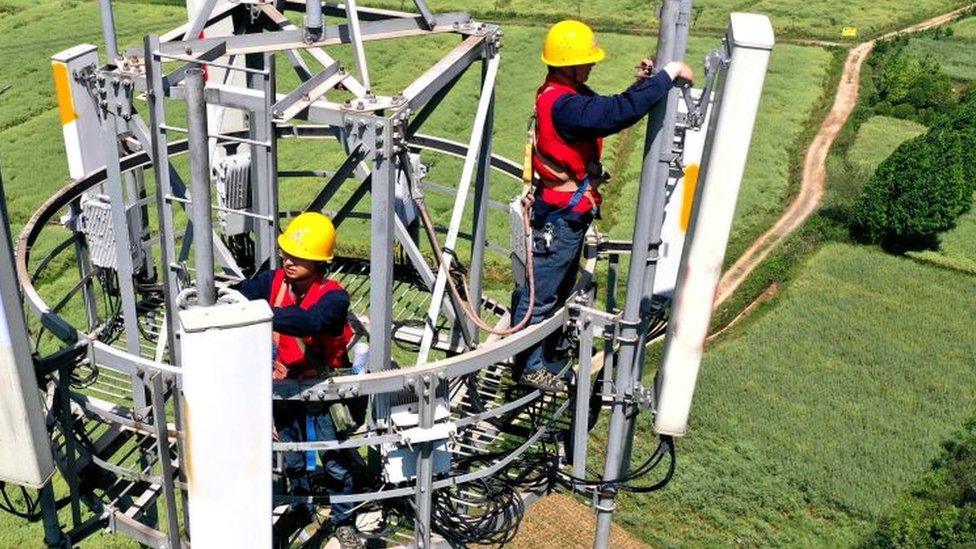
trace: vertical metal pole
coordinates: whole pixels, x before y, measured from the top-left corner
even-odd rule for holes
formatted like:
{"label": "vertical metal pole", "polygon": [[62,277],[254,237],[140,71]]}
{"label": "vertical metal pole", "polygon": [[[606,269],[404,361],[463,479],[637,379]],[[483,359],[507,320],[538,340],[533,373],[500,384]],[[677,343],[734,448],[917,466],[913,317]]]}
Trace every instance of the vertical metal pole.
{"label": "vertical metal pole", "polygon": [[[394,204],[396,172],[392,138],[392,122],[388,119],[373,118],[373,123],[366,130],[366,138],[373,142],[372,148],[375,155],[375,167],[371,179],[371,229],[370,276],[372,280],[370,288],[370,324],[369,329],[370,357],[369,372],[383,371],[390,367],[391,347],[393,272],[394,224]],[[379,417],[385,417],[386,411],[380,409]]]}
{"label": "vertical metal pole", "polygon": [[172,204],[166,198],[173,194],[172,183],[173,172],[169,162],[168,148],[165,134],[159,129],[166,123],[164,106],[165,94],[162,82],[163,73],[160,59],[155,55],[159,48],[159,36],[149,35],[144,40],[144,48],[146,60],[147,97],[150,116],[151,128],[146,131],[151,134],[151,155],[153,160],[156,189],[157,213],[160,242],[160,262],[163,270],[162,281],[165,299],[167,328],[167,341],[172,363],[179,364],[179,345],[175,344],[179,333],[178,326],[176,298],[180,290],[179,280],[173,263],[176,256],[175,229]]}
{"label": "vertical metal pole", "polygon": [[[131,171],[130,174],[133,179],[133,185],[135,189],[135,200],[140,201],[141,205],[137,206],[138,210],[137,218],[139,230],[138,237],[138,241],[143,251],[143,264],[140,268],[148,279],[155,279],[155,265],[153,259],[153,245],[151,233],[149,226],[149,210],[147,198],[147,191],[145,179],[145,169],[139,168]],[[136,132],[138,128],[131,128],[132,133]]]}
{"label": "vertical metal pole", "polygon": [[[487,230],[488,204],[490,200],[490,170],[494,111],[494,88],[492,87],[483,133],[475,181],[471,257],[469,269],[471,276],[470,286],[471,306],[476,312],[480,312],[483,284],[485,256],[485,249],[487,241]],[[477,326],[471,321],[468,328],[476,347],[479,338]],[[482,90],[488,74],[488,63],[486,58],[482,63]]]}
{"label": "vertical metal pole", "polygon": [[305,38],[307,42],[314,42],[320,39],[322,35],[323,25],[323,17],[321,0],[306,0],[305,31]]}
{"label": "vertical metal pole", "polygon": [[178,477],[181,483],[180,492],[182,504],[181,510],[183,523],[187,531],[189,531],[189,508],[188,493],[186,488],[187,484],[187,452],[185,442],[185,438],[183,436],[185,423],[184,418],[183,407],[182,388],[177,379],[174,379],[172,394],[172,401],[174,421],[174,426],[177,432],[177,453],[179,468],[178,473]]}
{"label": "vertical metal pole", "polygon": [[[616,360],[616,353],[614,349],[615,342],[612,338],[608,338],[604,344],[604,351],[603,366],[601,372],[602,386],[600,392],[601,396],[611,394],[613,387],[613,371]],[[617,309],[617,294],[619,274],[619,265],[620,255],[616,253],[609,254],[609,262],[607,278],[606,310],[612,313]]]}
{"label": "vertical metal pole", "polygon": [[[657,170],[650,182],[656,186],[664,187],[669,179],[672,167],[673,139],[677,116],[679,93],[678,89],[672,89],[665,109],[662,130],[646,155],[643,170],[645,174],[651,169]],[[658,250],[661,242],[663,219],[663,214],[662,219],[651,225],[650,243],[654,250],[653,257],[649,257],[644,269],[643,289],[648,298],[642,302],[640,317],[642,321],[639,333],[638,355],[632,366],[633,370],[632,377],[635,383],[642,379],[648,324],[650,320],[653,288],[657,266]],[[681,0],[675,24],[676,28],[672,48],[670,52],[670,60],[683,60],[686,52],[690,24],[692,0]],[[630,414],[627,421],[624,452],[621,471],[629,471],[635,430],[636,414]],[[664,212],[666,204],[665,192],[655,195],[655,202],[652,206],[652,212]]]}
{"label": "vertical metal pole", "polygon": [[56,502],[53,487],[53,480],[44,485],[39,491],[41,511],[45,534],[44,535],[44,541],[45,547],[51,548],[68,546],[67,541],[61,529],[61,526],[57,514]]}
{"label": "vertical metal pole", "polygon": [[276,245],[278,208],[277,193],[276,141],[273,130],[271,107],[275,101],[275,68],[273,55],[268,53],[246,55],[245,62],[248,68],[264,70],[269,74],[247,73],[248,89],[261,90],[264,95],[265,107],[263,111],[253,111],[249,117],[249,137],[256,141],[271,143],[269,147],[255,145],[251,147],[251,189],[253,210],[257,213],[270,217],[273,221],[253,220],[255,243],[255,268],[260,269],[266,261],[271,269],[279,265]]}
{"label": "vertical metal pole", "polygon": [[[67,463],[67,469],[64,473],[65,480],[68,485],[71,505],[72,524],[76,527],[81,524],[81,499],[79,491],[80,479],[78,473],[76,443],[73,432],[74,428],[74,417],[71,412],[69,374],[68,368],[61,368],[58,372],[58,403],[60,415],[59,419],[61,431],[65,441],[64,449]],[[144,459],[140,458],[140,465],[145,465]]]}
{"label": "vertical metal pole", "polygon": [[[414,533],[416,546],[420,549],[428,549],[431,545],[431,520],[432,498],[433,462],[434,443],[429,441],[422,443],[419,447],[416,470],[415,517]],[[432,377],[426,374],[417,386],[418,398],[418,427],[425,429],[430,429],[434,427],[436,406],[436,386]]]}
{"label": "vertical metal pole", "polygon": [[100,0],[100,8],[103,31],[103,35],[109,64],[114,65],[116,61],[120,58],[118,46],[114,16],[111,0]]}
{"label": "vertical metal pole", "polygon": [[579,368],[576,379],[575,404],[573,423],[573,448],[572,458],[573,476],[580,478],[584,478],[587,453],[587,440],[589,420],[589,399],[591,370],[593,349],[593,326],[591,316],[587,313],[583,313],[581,320],[581,329],[579,357]]}
{"label": "vertical metal pole", "polygon": [[348,27],[353,47],[363,86],[368,90],[372,90],[370,82],[368,69],[358,16],[358,10],[355,0],[346,0],[345,4],[348,22]]}
{"label": "vertical metal pole", "polygon": [[[156,373],[151,380],[151,392],[153,415],[158,456],[161,469],[161,473],[164,502],[167,514],[167,536],[170,548],[177,549],[181,546],[181,541],[178,510],[177,511],[174,477],[174,470],[171,459],[164,398],[165,392],[161,373]],[[174,386],[174,391],[178,390]]]}
{"label": "vertical metal pole", "polygon": [[191,220],[194,228],[194,253],[196,276],[197,304],[203,306],[213,305],[216,301],[216,291],[214,283],[214,273],[211,199],[209,149],[207,131],[207,112],[204,94],[205,82],[204,71],[198,65],[187,70],[184,82],[187,107],[188,148],[190,159]]}
{"label": "vertical metal pole", "polygon": [[[644,167],[636,207],[637,212],[650,212],[650,215],[636,215],[630,266],[627,282],[627,298],[623,314],[623,325],[620,339],[622,343],[618,360],[607,446],[607,454],[603,478],[609,482],[618,478],[623,457],[624,437],[631,405],[626,401],[634,392],[634,361],[638,355],[640,314],[643,300],[649,299],[649,292],[643,288],[644,268],[649,260],[656,260],[658,243],[651,249],[651,227],[660,226],[663,219],[663,208],[653,209],[656,205],[664,203],[658,197],[664,195],[664,181],[657,181],[657,156],[662,140],[670,141],[673,137],[663,126],[667,105],[675,101],[676,95],[672,92],[666,101],[660,102],[651,112],[648,122],[647,139],[653,141],[645,143]],[[661,12],[657,60],[658,66],[662,67],[671,60],[680,0],[664,0]],[[608,548],[616,491],[605,487],[598,494],[596,509],[598,514],[597,529],[594,546],[599,549]]]}
{"label": "vertical metal pole", "polygon": [[[102,128],[106,163],[106,183],[105,188],[110,199],[113,229],[115,239],[116,271],[122,307],[126,345],[126,351],[135,356],[141,356],[140,337],[136,304],[136,294],[133,280],[134,272],[128,217],[126,214],[122,175],[120,169],[117,114],[118,105],[117,97],[113,90],[113,83],[110,76],[105,85],[109,88],[105,95],[107,103],[103,110]],[[132,379],[134,405],[139,409],[147,405],[144,383],[133,374]]]}
{"label": "vertical metal pole", "polygon": [[[75,239],[74,248],[78,265],[80,278],[84,280],[88,277],[92,270],[88,247],[84,237],[80,231],[75,231]],[[92,281],[89,280],[83,283],[82,290],[82,298],[84,302],[89,331],[97,324],[98,320],[97,306]],[[69,206],[70,213],[73,219],[79,219],[81,211],[79,201],[75,199]]]}

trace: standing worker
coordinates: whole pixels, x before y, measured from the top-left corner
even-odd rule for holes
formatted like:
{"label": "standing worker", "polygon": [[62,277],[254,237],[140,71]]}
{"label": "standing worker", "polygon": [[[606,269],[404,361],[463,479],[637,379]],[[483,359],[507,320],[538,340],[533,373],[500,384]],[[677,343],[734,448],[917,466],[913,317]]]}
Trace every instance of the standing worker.
{"label": "standing worker", "polygon": [[[347,318],[350,302],[349,293],[337,282],[328,278],[329,266],[334,257],[335,229],[330,219],[320,213],[303,213],[294,219],[278,240],[282,258],[282,267],[274,271],[265,271],[235,286],[247,299],[267,299],[273,310],[273,379],[319,379],[330,376],[330,370],[349,367],[347,348],[352,336],[352,330]],[[278,440],[284,442],[337,440],[337,420],[329,412],[328,405],[285,402],[275,408],[274,421]],[[283,457],[285,473],[293,495],[312,495],[308,473],[317,469],[315,452],[286,452]],[[354,457],[344,450],[327,450],[319,453],[324,469],[342,488],[329,493],[350,495],[354,489]],[[352,504],[334,503],[325,530],[334,532],[343,548],[364,546],[353,527]],[[302,504],[278,520],[287,526],[302,527],[312,520],[311,507]]]}
{"label": "standing worker", "polygon": [[[600,96],[585,85],[593,65],[605,59],[605,51],[598,45],[593,31],[584,23],[566,19],[551,27],[546,36],[541,57],[548,68],[548,75],[536,95],[531,159],[534,191],[525,198],[533,207],[531,218],[533,249],[535,297],[530,324],[538,324],[565,302],[575,284],[584,236],[593,219],[598,218],[602,199],[598,187],[610,179],[600,163],[603,139],[635,124],[666,96],[678,79],[692,81],[694,72],[685,62],[674,61],[652,76],[653,63],[645,58],[638,68],[637,81],[619,95]],[[547,356],[557,341],[550,338],[517,354],[515,362],[520,384],[552,392],[566,390],[566,382],[550,370]],[[529,306],[529,293],[524,284],[518,284],[513,293],[513,319],[523,318]]]}

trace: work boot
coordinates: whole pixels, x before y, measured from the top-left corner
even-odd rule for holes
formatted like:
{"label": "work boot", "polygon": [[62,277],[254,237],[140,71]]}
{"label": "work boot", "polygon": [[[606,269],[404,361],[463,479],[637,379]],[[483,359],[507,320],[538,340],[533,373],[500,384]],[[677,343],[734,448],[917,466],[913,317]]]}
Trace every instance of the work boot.
{"label": "work boot", "polygon": [[533,372],[522,374],[519,380],[520,385],[526,386],[538,389],[542,391],[555,393],[560,392],[565,392],[567,388],[566,382],[556,375],[544,368]]}
{"label": "work boot", "polygon": [[291,507],[283,513],[273,525],[274,548],[284,548],[289,547],[292,539],[298,532],[313,521],[313,517],[311,511],[307,505],[302,504]]}
{"label": "work boot", "polygon": [[340,526],[335,529],[334,536],[339,542],[342,549],[362,549],[365,547],[365,543],[353,526],[349,525]]}

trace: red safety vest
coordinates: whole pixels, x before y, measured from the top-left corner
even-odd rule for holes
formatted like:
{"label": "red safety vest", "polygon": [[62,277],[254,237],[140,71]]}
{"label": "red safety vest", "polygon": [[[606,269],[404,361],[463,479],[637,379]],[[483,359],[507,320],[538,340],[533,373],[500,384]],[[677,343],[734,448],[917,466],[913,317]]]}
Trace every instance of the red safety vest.
{"label": "red safety vest", "polygon": [[[332,336],[324,334],[302,337],[289,336],[273,331],[273,339],[276,349],[273,379],[311,379],[320,377],[328,369],[344,368],[349,366],[347,348],[353,334],[351,325],[346,322],[341,336]],[[275,273],[271,288],[271,306],[275,308],[292,306],[296,304],[295,295],[285,278],[284,269],[278,269]],[[306,311],[330,292],[344,289],[338,282],[320,277],[312,283],[299,306]]]}
{"label": "red safety vest", "polygon": [[[564,183],[563,179],[559,177],[547,167],[547,163],[555,164],[578,182],[590,175],[588,168],[599,165],[603,143],[603,138],[568,141],[562,138],[556,129],[552,114],[554,104],[564,95],[580,93],[576,86],[558,75],[550,74],[537,92],[535,109],[536,117],[535,153],[532,158],[533,168],[543,182],[543,199],[551,203],[547,195],[566,194],[566,197],[560,196],[557,200],[562,203],[562,197],[567,203],[572,192],[552,191],[545,187]],[[602,201],[598,189],[591,187],[589,193],[594,204],[598,206]],[[584,211],[590,208],[584,203],[578,208]]]}

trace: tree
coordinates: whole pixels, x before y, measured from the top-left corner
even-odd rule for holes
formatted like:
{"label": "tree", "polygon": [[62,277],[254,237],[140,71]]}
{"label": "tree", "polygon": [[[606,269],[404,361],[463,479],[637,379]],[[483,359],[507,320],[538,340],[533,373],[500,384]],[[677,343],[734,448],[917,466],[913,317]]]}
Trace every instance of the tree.
{"label": "tree", "polygon": [[973,190],[966,178],[965,144],[956,131],[934,131],[902,144],[881,164],[865,186],[852,211],[852,233],[863,241],[882,244],[894,249],[929,247],[935,243],[938,234],[954,227],[956,218],[971,206]]}

